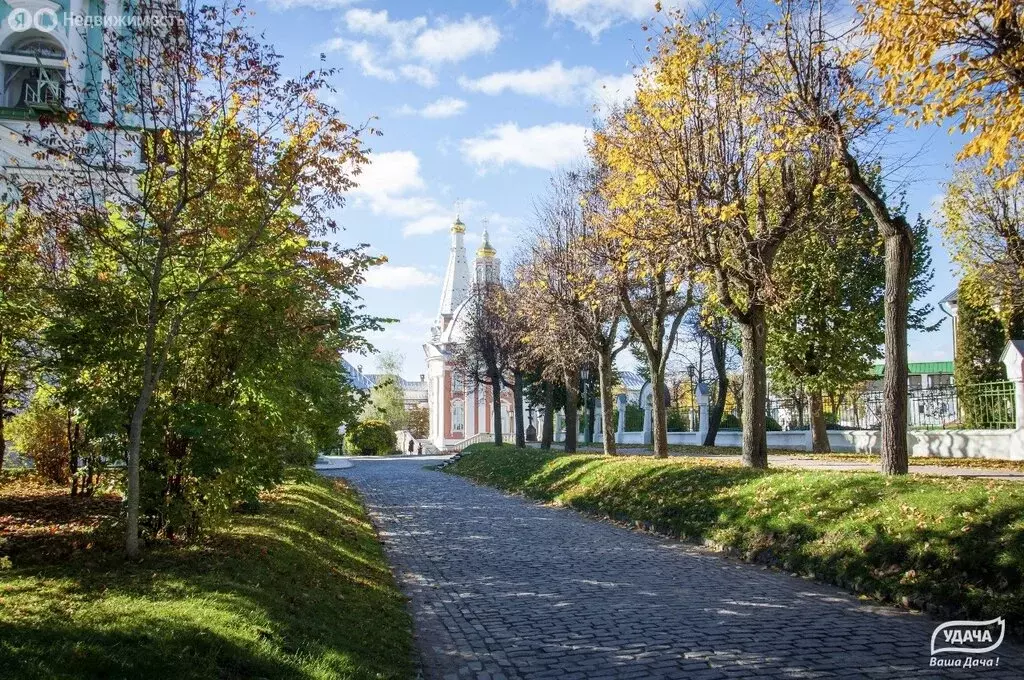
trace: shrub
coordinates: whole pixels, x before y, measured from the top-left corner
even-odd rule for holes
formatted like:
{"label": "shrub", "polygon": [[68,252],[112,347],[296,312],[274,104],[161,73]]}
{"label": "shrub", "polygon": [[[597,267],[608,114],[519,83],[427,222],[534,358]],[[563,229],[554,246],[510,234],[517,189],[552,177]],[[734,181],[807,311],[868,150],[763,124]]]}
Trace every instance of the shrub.
{"label": "shrub", "polygon": [[771,432],[779,432],[783,430],[780,425],[772,416],[766,416],[766,431]]}
{"label": "shrub", "polygon": [[741,422],[738,417],[733,414],[730,413],[723,415],[720,424],[720,429],[741,429]]}
{"label": "shrub", "polygon": [[397,444],[397,439],[395,434],[388,423],[378,420],[367,420],[358,423],[349,429],[346,435],[346,448],[349,453],[361,455],[387,455],[395,452]]}
{"label": "shrub", "polygon": [[48,390],[40,388],[33,396],[27,409],[13,418],[7,427],[7,433],[19,453],[31,459],[37,473],[49,481],[59,484],[65,484],[69,481],[71,469],[66,427],[66,413],[54,404]]}

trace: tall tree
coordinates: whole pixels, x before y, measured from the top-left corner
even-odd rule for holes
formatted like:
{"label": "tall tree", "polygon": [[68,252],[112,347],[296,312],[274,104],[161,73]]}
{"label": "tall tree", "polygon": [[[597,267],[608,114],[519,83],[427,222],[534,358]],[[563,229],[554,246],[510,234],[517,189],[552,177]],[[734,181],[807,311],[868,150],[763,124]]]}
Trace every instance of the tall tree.
{"label": "tall tree", "polygon": [[[698,267],[717,301],[737,323],[741,334],[744,385],[743,462],[752,467],[767,467],[767,445],[765,429],[767,309],[774,297],[770,274],[780,245],[802,226],[801,217],[811,209],[830,162],[820,147],[802,140],[793,144],[782,133],[791,122],[768,83],[751,27],[743,23],[733,27],[714,15],[691,25],[676,11],[671,28],[665,31],[634,102],[597,135],[597,152],[619,175],[611,202],[644,227],[637,233],[649,243],[672,243],[671,257],[677,271]],[[661,276],[662,261],[653,260],[654,275]]]}
{"label": "tall tree", "polygon": [[409,415],[405,407],[405,395],[401,383],[401,374],[404,358],[398,352],[384,352],[378,358],[378,373],[375,385],[371,388],[368,400],[363,409],[361,416],[363,420],[372,419],[381,420],[388,423],[392,430],[403,430],[409,427]]}
{"label": "tall tree", "polygon": [[[26,132],[44,165],[43,172],[6,168],[3,179],[69,243],[85,252],[95,249],[115,265],[116,275],[137,281],[137,294],[124,300],[137,322],[125,346],[134,367],[127,376],[134,391],[126,450],[126,553],[136,555],[139,547],[140,458],[148,410],[183,330],[208,298],[258,267],[265,273],[280,271],[271,254],[279,244],[300,237],[317,236],[335,229],[329,211],[338,208],[365,158],[360,129],[342,122],[337,111],[317,98],[330,87],[331,70],[319,68],[289,80],[280,74],[280,56],[248,31],[245,11],[233,0],[211,7],[187,0],[170,21],[145,21],[146,13],[167,13],[163,4],[141,3],[132,9],[143,15],[131,31],[109,30],[90,56],[113,78],[89,77],[68,80],[67,107],[45,115],[47,124]],[[366,258],[358,252],[357,269],[365,266]]]}
{"label": "tall tree", "polygon": [[32,384],[39,381],[35,376],[33,353],[38,350],[40,332],[44,322],[44,300],[40,255],[41,233],[38,223],[22,212],[0,216],[0,472],[6,459],[5,424],[16,408],[25,405]]}
{"label": "tall tree", "polygon": [[881,469],[884,474],[906,474],[909,466],[907,439],[908,371],[907,334],[914,246],[913,229],[905,216],[893,211],[864,168],[856,145],[887,122],[885,108],[877,103],[878,84],[862,62],[865,56],[862,50],[850,49],[848,39],[829,33],[822,0],[783,0],[777,21],[772,22],[767,42],[773,46],[764,60],[772,74],[780,105],[788,112],[791,123],[785,131],[794,144],[818,145],[831,151],[850,188],[871,214],[884,241],[886,282],[884,296],[884,398],[881,422]]}
{"label": "tall tree", "polygon": [[[818,212],[808,218],[815,223],[802,238],[787,242],[780,251],[773,279],[779,294],[769,335],[769,359],[774,387],[785,392],[804,393],[809,397],[813,451],[829,452],[824,406],[824,394],[844,393],[857,383],[868,379],[873,362],[881,356],[877,348],[883,343],[884,256],[873,218],[845,185],[827,187],[820,200]],[[911,284],[911,302],[919,301],[930,290],[931,266],[926,223],[919,218],[915,228],[915,246]],[[933,309],[929,304],[910,309],[909,324],[916,329],[935,330],[924,321]],[[896,209],[902,214],[907,210],[903,204]]]}

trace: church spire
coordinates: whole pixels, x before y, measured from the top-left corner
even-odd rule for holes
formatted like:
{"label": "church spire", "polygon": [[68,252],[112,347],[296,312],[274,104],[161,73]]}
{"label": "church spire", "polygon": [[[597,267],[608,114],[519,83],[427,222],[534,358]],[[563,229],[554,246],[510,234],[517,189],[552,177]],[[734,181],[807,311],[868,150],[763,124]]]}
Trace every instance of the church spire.
{"label": "church spire", "polygon": [[442,331],[448,323],[455,309],[468,297],[469,287],[469,272],[464,243],[465,225],[458,216],[450,228],[451,240],[449,256],[443,285],[437,325]]}
{"label": "church spire", "polygon": [[482,237],[482,242],[480,248],[476,251],[475,270],[475,285],[488,285],[500,283],[500,261],[496,256],[497,252],[490,243],[485,219],[485,225]]}

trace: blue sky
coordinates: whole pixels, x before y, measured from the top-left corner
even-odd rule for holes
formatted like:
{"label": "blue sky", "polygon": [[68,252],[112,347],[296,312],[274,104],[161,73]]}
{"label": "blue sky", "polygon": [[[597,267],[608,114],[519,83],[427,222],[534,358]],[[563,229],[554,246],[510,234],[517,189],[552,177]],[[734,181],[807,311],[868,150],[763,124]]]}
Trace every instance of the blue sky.
{"label": "blue sky", "polygon": [[[485,219],[500,257],[507,258],[528,236],[534,201],[553,170],[583,154],[585,133],[602,108],[629,94],[632,69],[643,61],[644,34],[639,25],[653,14],[653,0],[465,0],[389,2],[385,0],[259,0],[253,22],[284,56],[286,69],[294,74],[313,65],[323,51],[330,66],[339,67],[336,104],[353,123],[375,116],[384,136],[371,140],[373,162],[360,179],[360,186],[339,216],[345,242],[367,242],[391,261],[371,275],[362,292],[370,312],[402,320],[372,340],[380,350],[397,350],[405,356],[404,374],[412,378],[425,371],[421,346],[437,311],[448,246],[448,227],[460,202],[471,260]],[[957,142],[938,128],[896,131],[883,144],[890,188],[906,190],[912,213],[933,214],[941,197],[943,181],[948,178]],[[940,360],[952,357],[951,335],[947,323],[937,333],[911,335],[911,360]],[[954,287],[955,277],[938,235],[933,233],[934,303]],[[376,362],[371,358],[352,358],[369,372]]]}

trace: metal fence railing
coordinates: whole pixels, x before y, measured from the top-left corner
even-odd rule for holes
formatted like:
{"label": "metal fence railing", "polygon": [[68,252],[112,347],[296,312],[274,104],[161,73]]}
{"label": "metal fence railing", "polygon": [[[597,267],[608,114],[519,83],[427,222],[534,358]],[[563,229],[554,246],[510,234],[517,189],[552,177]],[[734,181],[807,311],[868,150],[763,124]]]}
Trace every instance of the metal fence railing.
{"label": "metal fence railing", "polygon": [[[1014,384],[1008,381],[961,386],[951,385],[910,390],[908,397],[908,428],[913,429],[1011,429],[1016,428],[1014,406]],[[830,423],[844,428],[863,429],[876,429],[880,427],[884,396],[881,391],[872,391],[844,398],[835,410],[826,414],[826,418]]]}

